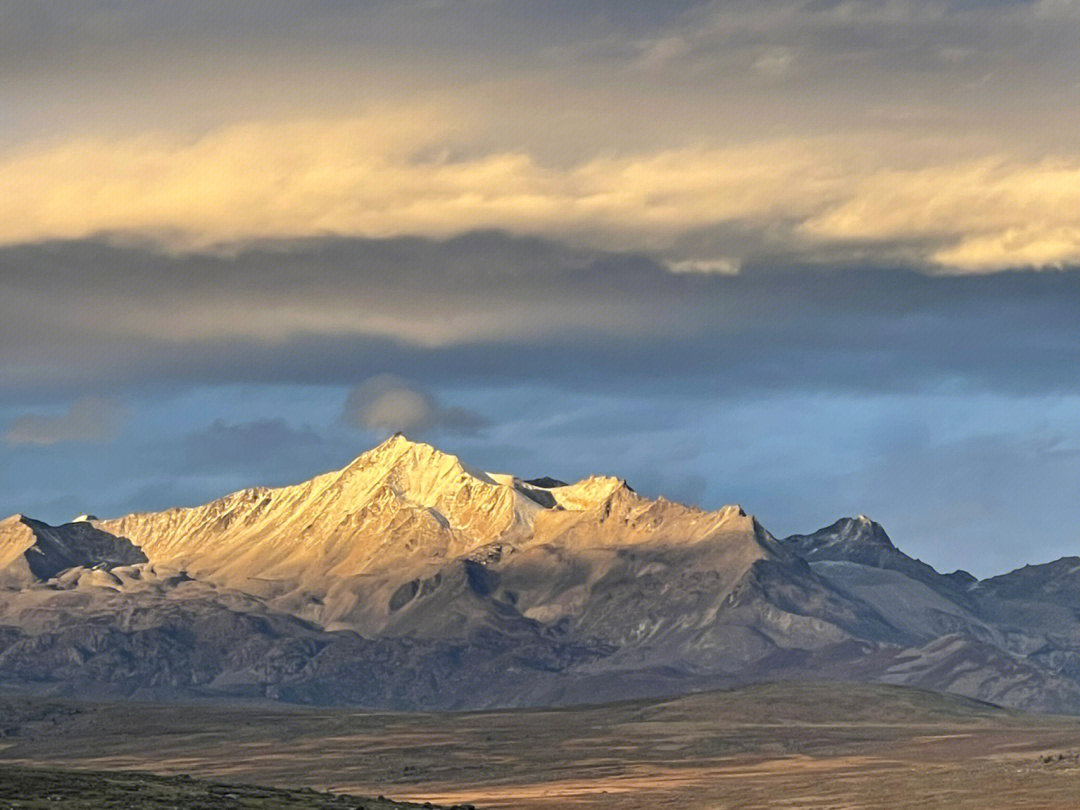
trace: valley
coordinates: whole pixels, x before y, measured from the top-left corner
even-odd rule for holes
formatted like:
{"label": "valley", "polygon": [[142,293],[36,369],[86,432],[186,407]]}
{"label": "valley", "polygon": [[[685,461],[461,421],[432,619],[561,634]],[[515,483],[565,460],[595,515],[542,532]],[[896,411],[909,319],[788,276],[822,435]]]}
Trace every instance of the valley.
{"label": "valley", "polygon": [[562,808],[883,808],[983,808],[989,806],[1015,808],[1072,808],[1080,797],[1080,719],[1024,715],[969,700],[907,688],[873,685],[801,683],[769,684],[665,700],[632,701],[585,707],[457,713],[398,713],[300,708],[276,704],[186,704],[78,703],[11,696],[0,698],[0,772],[9,765],[182,775],[228,784],[261,784],[452,805],[531,810]]}

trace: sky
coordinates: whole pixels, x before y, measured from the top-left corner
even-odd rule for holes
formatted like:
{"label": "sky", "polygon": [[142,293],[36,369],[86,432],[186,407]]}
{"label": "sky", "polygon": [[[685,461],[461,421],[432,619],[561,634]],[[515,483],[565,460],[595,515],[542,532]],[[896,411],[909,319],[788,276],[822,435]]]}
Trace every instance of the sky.
{"label": "sky", "polygon": [[51,521],[195,504],[246,486],[289,484],[342,465],[398,428],[487,469],[568,480],[595,473],[621,476],[639,491],[713,508],[739,502],[779,537],[862,512],[881,522],[900,547],[945,571],[963,567],[982,577],[1080,551],[1080,1],[1070,0],[715,2],[639,0],[316,0],[301,2],[10,1],[0,4],[0,514],[20,512]]}

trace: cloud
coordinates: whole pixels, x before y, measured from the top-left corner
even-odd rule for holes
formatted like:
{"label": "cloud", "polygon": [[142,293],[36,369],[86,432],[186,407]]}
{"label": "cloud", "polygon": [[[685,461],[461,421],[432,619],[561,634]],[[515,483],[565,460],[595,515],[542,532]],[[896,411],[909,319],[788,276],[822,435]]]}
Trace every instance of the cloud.
{"label": "cloud", "polygon": [[[278,344],[297,336],[393,338],[411,344],[434,346],[503,338],[525,333],[538,337],[559,333],[587,321],[597,328],[648,329],[647,323],[627,321],[623,312],[603,312],[581,297],[603,293],[609,303],[633,300],[644,275],[665,272],[644,258],[577,250],[552,242],[489,232],[471,234],[444,241],[415,239],[371,240],[324,239],[252,244],[229,254],[214,253],[167,255],[143,247],[86,242],[0,249],[0,354],[6,361],[0,379],[26,361],[40,368],[60,363],[69,352],[86,356],[93,345],[111,344],[117,353],[139,352],[138,340],[176,345],[220,339]],[[612,275],[619,275],[619,285],[610,286]],[[40,328],[48,314],[50,329]]]}
{"label": "cloud", "polygon": [[[573,388],[630,387],[649,380],[711,388],[717,396],[751,395],[764,390],[925,390],[943,386],[1019,391],[1075,390],[1080,359],[1080,272],[1067,271],[935,276],[889,267],[817,265],[766,253],[742,264],[739,272],[671,272],[663,262],[645,255],[584,250],[545,240],[488,232],[436,241],[413,238],[381,240],[320,239],[252,244],[230,253],[163,254],[146,248],[89,241],[0,248],[0,404],[138,393],[138,388],[259,383],[347,386],[389,370],[436,391],[472,383],[546,381]],[[721,232],[687,244],[687,252],[725,238]]]}
{"label": "cloud", "polygon": [[677,273],[734,274],[739,271],[739,262],[722,257],[704,260],[689,260],[667,261],[666,266],[673,273]]}
{"label": "cloud", "polygon": [[804,221],[799,228],[813,238],[834,241],[854,240],[887,242],[923,240],[933,246],[928,258],[945,268],[969,271],[989,271],[1006,267],[1048,267],[1080,262],[1080,193],[1080,158],[1045,159],[1035,163],[1017,164],[1003,156],[957,164],[901,170],[883,169],[854,180],[855,189],[849,199]]}
{"label": "cloud", "polygon": [[779,79],[788,73],[794,59],[794,55],[790,50],[783,48],[770,48],[763,53],[753,63],[753,68],[765,77]]}
{"label": "cloud", "polygon": [[380,432],[438,430],[461,433],[474,433],[487,424],[487,420],[477,413],[461,407],[440,405],[433,395],[394,375],[384,374],[372,377],[350,390],[342,414],[342,420],[351,427]]}
{"label": "cloud", "polygon": [[[443,237],[483,227],[536,234],[606,249],[667,250],[689,232],[740,224],[777,240],[783,254],[824,260],[854,248],[873,261],[959,272],[1057,266],[1080,258],[1075,130],[1078,6],[1061,0],[955,0],[683,2],[599,0],[585,14],[572,3],[314,2],[288,9],[244,0],[228,3],[18,1],[0,10],[0,72],[11,77],[0,91],[0,244],[79,238],[104,233],[157,240],[175,251],[255,239],[322,235]],[[729,244],[712,255],[663,255],[674,261],[742,263],[752,258]]]}
{"label": "cloud", "polygon": [[[331,233],[375,237],[414,234],[442,237],[481,227],[578,238],[602,247],[667,247],[688,231],[737,222],[772,231],[788,252],[825,256],[835,247],[858,242],[869,256],[905,243],[911,264],[959,271],[1055,266],[1080,260],[1080,156],[1067,154],[1033,160],[1003,153],[974,158],[909,154],[912,149],[879,133],[832,138],[774,139],[727,147],[690,146],[591,159],[563,166],[544,163],[527,151],[485,151],[453,161],[416,159],[418,150],[438,151],[446,127],[430,117],[388,113],[361,119],[233,125],[188,140],[159,133],[121,139],[85,138],[10,149],[0,155],[0,242],[16,243],[108,233],[154,238],[179,251],[266,237],[300,237]],[[744,256],[700,256],[697,261],[740,261]]]}
{"label": "cloud", "polygon": [[262,237],[290,237],[333,234],[379,237],[407,234],[441,236],[486,227],[543,234],[597,232],[639,243],[694,227],[739,217],[806,216],[819,210],[821,196],[834,197],[844,179],[839,167],[823,161],[808,144],[781,142],[724,148],[686,147],[619,157],[601,157],[563,167],[545,164],[526,151],[486,151],[453,162],[416,160],[418,151],[439,152],[439,138],[449,127],[428,117],[403,114],[356,119],[231,125],[188,140],[159,133],[120,139],[85,138],[13,149],[0,156],[0,241],[9,243],[84,237],[106,232],[150,235],[180,249]]}
{"label": "cloud", "polygon": [[62,442],[106,442],[117,438],[130,419],[130,409],[120,401],[91,396],[74,400],[63,413],[55,414],[26,414],[15,419],[4,433],[4,440],[11,445],[50,445]]}

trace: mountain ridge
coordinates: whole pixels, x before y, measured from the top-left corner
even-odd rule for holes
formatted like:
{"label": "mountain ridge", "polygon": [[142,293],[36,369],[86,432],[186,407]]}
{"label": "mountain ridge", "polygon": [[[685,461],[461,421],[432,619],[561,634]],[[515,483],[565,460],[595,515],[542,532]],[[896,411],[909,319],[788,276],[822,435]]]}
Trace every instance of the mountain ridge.
{"label": "mountain ridge", "polygon": [[0,521],[0,685],[45,690],[78,687],[127,696],[142,693],[266,698],[407,708],[476,708],[674,693],[774,678],[832,677],[914,684],[1023,708],[1080,712],[1080,566],[1063,563],[980,581],[960,571],[945,575],[899,551],[882,527],[865,516],[844,518],[811,534],[777,538],[737,504],[710,511],[640,495],[620,478],[593,476],[574,483],[485,472],[431,446],[395,435],[338,469],[288,487],[243,489],[199,506],[50,526],[21,516]]}

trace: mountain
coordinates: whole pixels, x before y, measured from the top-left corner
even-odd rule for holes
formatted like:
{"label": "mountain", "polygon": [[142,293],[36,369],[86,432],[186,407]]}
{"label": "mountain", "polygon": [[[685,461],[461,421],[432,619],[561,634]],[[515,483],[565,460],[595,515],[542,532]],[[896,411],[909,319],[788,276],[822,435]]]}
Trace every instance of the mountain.
{"label": "mountain", "polygon": [[147,556],[129,541],[97,528],[88,521],[81,520],[59,527],[54,527],[21,515],[15,515],[0,521],[0,584],[20,586],[45,581],[68,569],[84,567],[107,569],[116,565],[146,563]]}
{"label": "mountain", "polygon": [[473,469],[454,456],[396,435],[343,468],[291,487],[246,489],[201,506],[99,520],[89,517],[56,528],[19,516],[0,522],[0,684],[45,692],[75,689],[100,695],[250,697],[405,708],[463,708],[555,704],[683,692],[764,679],[820,677],[913,684],[1029,709],[1080,712],[1080,562],[1062,562],[979,582],[964,572],[944,574],[896,549],[882,527],[865,517],[846,518],[814,533],[778,539],[736,505],[708,511],[639,495],[621,479],[596,477],[570,484],[551,478],[522,479]]}

